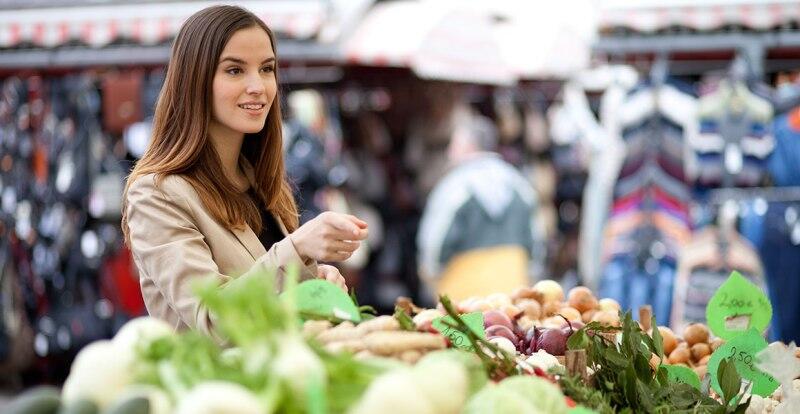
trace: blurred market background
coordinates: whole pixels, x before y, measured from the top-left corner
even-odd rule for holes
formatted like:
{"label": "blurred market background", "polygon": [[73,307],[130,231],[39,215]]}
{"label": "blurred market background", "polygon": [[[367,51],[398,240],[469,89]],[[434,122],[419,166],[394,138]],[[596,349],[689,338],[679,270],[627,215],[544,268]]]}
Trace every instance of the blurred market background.
{"label": "blurred market background", "polygon": [[[340,268],[362,302],[389,313],[400,295],[429,306],[436,292],[461,296],[489,293],[551,277],[567,288],[581,284],[632,309],[651,303],[660,323],[676,327],[705,318],[705,303],[734,268],[767,289],[775,310],[769,336],[774,340],[800,341],[800,14],[798,1],[716,0],[569,0],[557,2],[494,0],[263,0],[233,2],[259,15],[277,35],[285,121],[285,154],[289,173],[296,184],[304,221],[325,209],[353,213],[370,223],[368,244]],[[172,40],[186,17],[214,3],[202,1],[0,0],[0,308],[0,388],[12,391],[42,383],[61,383],[77,350],[91,341],[112,336],[125,321],[145,313],[135,267],[119,233],[121,196],[126,174],[144,151]],[[497,165],[460,174],[453,166],[490,151]],[[477,173],[488,186],[469,181]]]}

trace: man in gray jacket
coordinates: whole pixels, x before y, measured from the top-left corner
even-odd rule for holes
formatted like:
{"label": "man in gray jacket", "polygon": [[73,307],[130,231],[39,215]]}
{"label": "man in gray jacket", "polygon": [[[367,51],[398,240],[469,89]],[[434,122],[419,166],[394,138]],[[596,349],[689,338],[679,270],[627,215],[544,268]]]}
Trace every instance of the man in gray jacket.
{"label": "man in gray jacket", "polygon": [[433,189],[426,203],[417,237],[419,272],[431,294],[436,291],[434,285],[451,259],[467,252],[501,246],[520,246],[530,259],[534,241],[532,220],[534,215],[536,199],[532,186],[513,166],[506,162],[495,152],[497,145],[497,130],[488,118],[472,115],[458,122],[448,147],[451,169]]}

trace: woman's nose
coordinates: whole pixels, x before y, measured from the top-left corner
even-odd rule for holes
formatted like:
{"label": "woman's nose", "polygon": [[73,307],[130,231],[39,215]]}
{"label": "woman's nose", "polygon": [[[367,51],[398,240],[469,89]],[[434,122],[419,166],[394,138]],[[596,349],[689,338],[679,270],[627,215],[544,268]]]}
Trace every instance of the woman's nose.
{"label": "woman's nose", "polygon": [[264,93],[265,87],[263,79],[257,76],[248,78],[247,88],[246,93],[254,95],[259,95]]}

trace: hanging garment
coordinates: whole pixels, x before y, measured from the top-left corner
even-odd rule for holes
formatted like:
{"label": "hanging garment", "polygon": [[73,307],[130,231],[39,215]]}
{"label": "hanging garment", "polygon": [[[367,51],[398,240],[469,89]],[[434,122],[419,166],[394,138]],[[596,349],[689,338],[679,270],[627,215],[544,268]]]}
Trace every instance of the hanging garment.
{"label": "hanging garment", "polygon": [[774,330],[771,339],[788,343],[792,341],[800,343],[800,289],[800,218],[800,202],[789,203],[779,202],[774,202],[769,204],[762,221],[761,239],[756,243],[764,266],[769,294],[773,307],[773,326]]}
{"label": "hanging garment", "polygon": [[631,92],[616,114],[627,150],[614,187],[614,198],[604,233],[604,257],[606,262],[600,285],[600,294],[618,300],[624,309],[635,309],[646,304],[652,305],[660,324],[669,322],[676,259],[681,247],[689,240],[690,230],[687,207],[690,197],[686,175],[687,150],[683,143],[686,135],[693,133],[696,102],[693,97],[671,84],[653,87],[646,83]]}
{"label": "hanging garment", "polygon": [[632,310],[634,317],[638,318],[638,308],[645,305],[651,305],[659,325],[667,325],[669,321],[670,308],[672,303],[673,282],[675,274],[675,262],[671,258],[665,257],[660,259],[651,258],[642,265],[636,258],[629,255],[620,255],[614,257],[604,268],[599,291],[599,297],[612,298],[622,305],[623,310]]}
{"label": "hanging garment", "polygon": [[800,151],[800,106],[787,113],[776,118],[773,126],[775,141],[775,149],[770,155],[767,161],[767,167],[774,183],[777,186],[800,186]]}
{"label": "hanging garment", "polygon": [[677,87],[667,84],[657,88],[649,87],[645,84],[632,92],[617,113],[627,151],[614,188],[614,197],[605,231],[604,258],[627,253],[623,249],[634,248],[638,244],[630,238],[637,225],[647,224],[654,225],[666,238],[661,242],[669,248],[666,254],[675,260],[679,246],[686,242],[690,233],[688,206],[691,194],[689,190],[685,171],[689,168],[685,164],[687,152],[683,137],[694,134],[695,99]]}
{"label": "hanging garment", "polygon": [[5,379],[10,379],[27,369],[33,360],[34,331],[25,312],[22,283],[16,270],[8,241],[6,239],[0,242],[0,308],[4,309],[0,319],[0,375]]}
{"label": "hanging garment", "polygon": [[144,74],[139,70],[134,70],[121,73],[112,73],[105,76],[102,81],[102,95],[103,127],[106,132],[114,134],[122,134],[126,127],[141,120],[143,116],[142,91]]}
{"label": "hanging garment", "polygon": [[[547,114],[552,139],[551,158],[557,179],[555,188],[554,201],[556,207],[559,212],[558,228],[561,233],[570,233],[577,232],[582,193],[586,184],[590,153],[589,143],[582,137],[582,133],[566,105],[556,105],[550,107]],[[568,211],[575,212],[568,214],[564,213]]]}
{"label": "hanging garment", "polygon": [[730,275],[731,271],[735,270],[766,291],[762,265],[757,252],[751,243],[732,229],[726,236],[714,227],[708,227],[695,233],[690,242],[686,244],[680,254],[675,284],[671,321],[670,326],[677,332],[682,332],[686,325],[697,322],[705,323],[706,306],[711,298]]}
{"label": "hanging garment", "polygon": [[[563,87],[563,105],[552,115],[554,120],[566,125],[553,125],[552,132],[555,142],[578,140],[583,147],[588,159],[588,177],[581,188],[582,196],[578,267],[583,283],[587,286],[596,288],[600,266],[602,231],[612,197],[613,186],[621,162],[624,156],[624,146],[621,140],[616,114],[628,90],[636,84],[639,76],[630,66],[601,66],[578,74]],[[600,104],[597,116],[593,112],[586,93],[601,92]]]}
{"label": "hanging garment", "polygon": [[129,318],[133,318],[147,313],[143,300],[138,276],[131,252],[126,248],[122,248],[107,257],[101,266],[100,277],[102,295],[113,303],[117,310]]}
{"label": "hanging garment", "polygon": [[770,129],[773,113],[771,102],[753,93],[742,83],[733,84],[723,80],[715,92],[701,98],[698,110],[699,134],[689,136],[688,141],[697,158],[697,167],[694,184],[700,189],[737,186],[757,186],[763,182],[766,172],[766,159],[773,151],[775,142]]}
{"label": "hanging garment", "polygon": [[[742,232],[757,247],[764,267],[770,299],[773,305],[773,318],[770,339],[787,342],[800,340],[800,308],[797,299],[800,295],[800,223],[797,218],[800,214],[800,202],[773,202],[769,203],[762,199],[748,201],[745,209],[746,213],[742,220]],[[767,161],[767,167],[774,183],[778,186],[796,186],[800,184],[800,107],[778,117],[773,122],[775,149],[770,155]],[[774,189],[780,194],[780,187]]]}

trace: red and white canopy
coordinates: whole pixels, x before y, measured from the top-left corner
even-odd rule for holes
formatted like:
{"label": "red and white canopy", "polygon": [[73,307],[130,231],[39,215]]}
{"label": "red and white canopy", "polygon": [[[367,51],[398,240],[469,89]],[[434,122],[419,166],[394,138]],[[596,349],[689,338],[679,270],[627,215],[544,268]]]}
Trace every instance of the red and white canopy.
{"label": "red and white canopy", "polygon": [[348,63],[384,67],[406,67],[412,69],[419,78],[478,83],[509,85],[517,81],[512,69],[503,57],[488,16],[458,7],[445,2],[394,1],[374,5],[359,25],[343,44],[343,56]]}
{"label": "red and white canopy", "polygon": [[755,30],[769,30],[791,22],[800,22],[800,1],[794,0],[665,0],[660,1],[646,0],[606,0],[602,2],[600,17],[600,30],[622,27],[641,32],[652,32],[674,26],[686,27],[700,31],[711,31],[729,25],[738,25]]}
{"label": "red and white canopy", "polygon": [[[78,7],[40,8],[0,11],[0,48],[8,48],[27,43],[40,47],[54,47],[73,41],[78,41],[93,47],[101,47],[120,39],[127,39],[143,45],[157,44],[175,36],[183,22],[196,11],[220,3],[187,1],[186,2],[100,5],[86,5]],[[238,1],[226,3],[242,6],[253,12],[266,22],[274,32],[296,39],[306,39],[316,36],[327,18],[328,8],[327,2],[319,0],[274,0],[270,1]]]}
{"label": "red and white canopy", "polygon": [[555,79],[566,78],[588,67],[590,62],[591,46],[596,37],[597,23],[596,11],[591,0],[570,0],[566,2],[532,1],[485,3],[485,12],[495,16],[494,31],[503,55],[517,75],[523,79]]}

